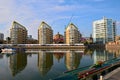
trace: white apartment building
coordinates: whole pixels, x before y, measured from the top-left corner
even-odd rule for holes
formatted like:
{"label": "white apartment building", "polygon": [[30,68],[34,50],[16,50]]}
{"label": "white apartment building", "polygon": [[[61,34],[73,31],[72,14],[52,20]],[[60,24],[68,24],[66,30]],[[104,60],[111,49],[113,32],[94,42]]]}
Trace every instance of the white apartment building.
{"label": "white apartment building", "polygon": [[100,43],[104,44],[111,41],[115,41],[116,31],[116,22],[111,19],[106,19],[108,18],[103,17],[103,19],[99,20],[93,22],[93,42],[96,43]]}
{"label": "white apartment building", "polygon": [[38,30],[38,43],[41,44],[49,44],[53,43],[53,31],[51,27],[46,23],[45,22],[41,22],[41,23]]}
{"label": "white apartment building", "polygon": [[67,27],[65,31],[65,37],[64,35],[65,39],[65,43],[67,44],[71,44],[80,43],[80,39],[81,35],[77,27],[72,23],[70,23]]}
{"label": "white apartment building", "polygon": [[10,29],[10,33],[11,41],[12,44],[25,44],[27,39],[27,29],[22,25],[15,21],[14,20]]}

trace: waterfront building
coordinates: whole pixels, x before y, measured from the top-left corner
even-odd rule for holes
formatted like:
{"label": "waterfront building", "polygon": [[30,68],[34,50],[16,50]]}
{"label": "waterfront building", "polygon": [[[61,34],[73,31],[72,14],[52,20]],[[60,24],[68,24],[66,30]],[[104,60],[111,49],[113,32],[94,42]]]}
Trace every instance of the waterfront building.
{"label": "waterfront building", "polygon": [[4,41],[4,34],[2,33],[0,33],[0,43],[1,45]]}
{"label": "waterfront building", "polygon": [[11,43],[14,44],[25,44],[27,39],[27,29],[22,25],[15,21],[14,21],[11,28],[10,29],[10,33]]}
{"label": "waterfront building", "polygon": [[120,36],[115,36],[115,41],[120,41]]}
{"label": "waterfront building", "polygon": [[72,23],[70,23],[66,28],[64,35],[66,45],[67,44],[71,44],[80,43],[80,39],[81,35],[77,27]]}
{"label": "waterfront building", "polygon": [[120,36],[115,36],[115,40],[116,44],[120,44]]}
{"label": "waterfront building", "polygon": [[111,41],[115,41],[116,31],[116,22],[111,19],[108,19],[104,17],[103,19],[99,20],[93,22],[93,39],[94,43],[103,43],[104,44]]}
{"label": "waterfront building", "polygon": [[41,23],[38,30],[38,43],[41,44],[49,44],[53,43],[53,31],[51,27],[46,23],[45,22],[41,22]]}
{"label": "waterfront building", "polygon": [[64,38],[62,34],[59,34],[59,31],[57,34],[53,36],[53,43],[58,44],[60,43],[64,43]]}

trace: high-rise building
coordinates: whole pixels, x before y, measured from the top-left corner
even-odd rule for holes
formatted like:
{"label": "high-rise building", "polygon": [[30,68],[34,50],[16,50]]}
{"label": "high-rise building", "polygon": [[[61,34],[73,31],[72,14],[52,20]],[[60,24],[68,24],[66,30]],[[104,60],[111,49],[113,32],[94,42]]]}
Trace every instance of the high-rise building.
{"label": "high-rise building", "polygon": [[41,23],[38,30],[38,43],[41,44],[49,44],[53,43],[53,31],[51,27],[46,23],[45,22],[41,22]]}
{"label": "high-rise building", "polygon": [[105,44],[106,42],[115,41],[116,31],[116,22],[111,19],[108,19],[104,17],[103,19],[99,20],[93,22],[93,42],[96,43],[101,43]]}
{"label": "high-rise building", "polygon": [[17,22],[15,21],[14,21],[10,30],[11,43],[14,44],[25,44],[27,39],[27,29],[23,26]]}
{"label": "high-rise building", "polygon": [[0,33],[0,43],[1,45],[4,41],[4,34],[2,33]]}
{"label": "high-rise building", "polygon": [[73,44],[81,42],[80,41],[81,34],[80,33],[77,27],[72,23],[70,23],[67,27],[65,31],[65,35],[64,36],[66,45],[67,44]]}

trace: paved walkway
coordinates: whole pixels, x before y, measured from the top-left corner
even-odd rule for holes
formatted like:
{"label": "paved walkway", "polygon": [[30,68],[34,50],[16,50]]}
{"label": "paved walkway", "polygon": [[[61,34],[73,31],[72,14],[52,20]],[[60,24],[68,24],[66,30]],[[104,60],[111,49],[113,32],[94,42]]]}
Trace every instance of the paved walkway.
{"label": "paved walkway", "polygon": [[116,69],[109,73],[103,77],[103,80],[120,80],[120,67]]}

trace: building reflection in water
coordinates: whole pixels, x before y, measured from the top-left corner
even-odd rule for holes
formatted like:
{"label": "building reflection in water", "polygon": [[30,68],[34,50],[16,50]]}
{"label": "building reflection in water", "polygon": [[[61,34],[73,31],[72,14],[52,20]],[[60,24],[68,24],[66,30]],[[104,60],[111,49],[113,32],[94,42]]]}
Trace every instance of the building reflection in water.
{"label": "building reflection in water", "polygon": [[0,59],[2,59],[3,58],[3,54],[0,53]]}
{"label": "building reflection in water", "polygon": [[39,51],[38,56],[38,67],[40,72],[42,76],[46,75],[51,68],[53,64],[53,54],[45,51]]}
{"label": "building reflection in water", "polygon": [[120,57],[120,49],[107,49],[105,50],[109,53],[113,53],[114,57],[117,57],[115,58]]}
{"label": "building reflection in water", "polygon": [[90,55],[91,59],[92,59],[93,53],[94,50],[92,49],[85,49],[84,54],[85,55]]}
{"label": "building reflection in water", "polygon": [[59,63],[61,58],[62,59],[63,58],[65,53],[63,53],[55,52],[54,55],[55,57],[58,61]]}
{"label": "building reflection in water", "polygon": [[24,70],[25,66],[26,68],[27,62],[27,55],[26,55],[24,50],[18,50],[15,54],[11,55],[10,56],[10,67],[12,74],[12,76],[14,76],[20,72],[20,71]]}
{"label": "building reflection in water", "polygon": [[65,63],[68,70],[70,70],[75,69],[79,67],[80,61],[82,57],[81,53],[77,53],[74,51],[67,51],[65,55]]}
{"label": "building reflection in water", "polygon": [[117,58],[116,57],[115,53],[112,53],[102,49],[97,49],[99,50],[95,50],[94,53],[93,57],[94,63],[94,64],[99,61],[104,61],[102,62],[109,60],[113,58]]}

